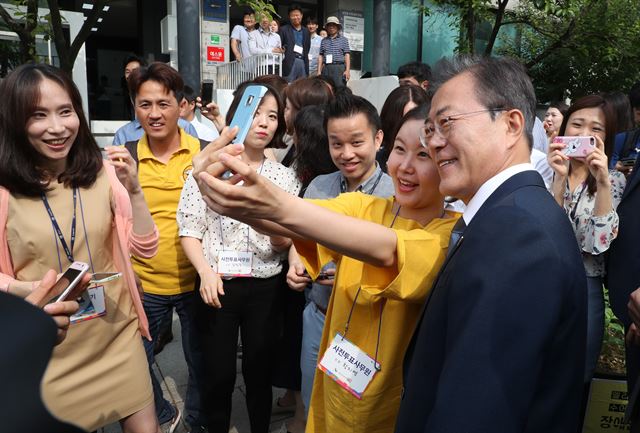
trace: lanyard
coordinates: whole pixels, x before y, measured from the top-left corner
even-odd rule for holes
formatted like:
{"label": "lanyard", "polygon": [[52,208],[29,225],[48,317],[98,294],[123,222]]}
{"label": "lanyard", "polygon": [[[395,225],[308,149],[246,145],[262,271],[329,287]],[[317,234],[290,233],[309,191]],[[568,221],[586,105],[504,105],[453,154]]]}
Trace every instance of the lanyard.
{"label": "lanyard", "polygon": [[[385,299],[382,300],[380,307],[380,317],[379,321],[374,360],[375,367],[377,371],[381,371],[381,366],[378,362],[377,359],[379,348],[381,329],[383,309],[385,304]],[[361,287],[359,287],[354,298],[347,320],[342,338],[346,338],[353,312],[359,295],[361,291]],[[392,228],[398,216],[401,206],[398,206],[397,210],[389,227]]]}
{"label": "lanyard", "polygon": [[[373,185],[368,191],[364,191],[361,185],[361,188],[360,186],[362,192],[368,195],[371,195],[374,191],[378,185],[381,179],[383,174],[384,174],[382,170],[379,170],[379,172],[375,180]],[[344,181],[340,183],[341,190],[341,194],[347,192],[347,183],[345,179]]]}
{"label": "lanyard", "polygon": [[[224,251],[224,235],[222,223],[223,215],[218,215],[220,234],[220,240],[222,248],[222,251]],[[249,225],[243,224],[246,225],[246,252],[249,252],[250,229]],[[261,175],[264,165],[266,158],[265,156],[262,161],[260,166],[258,170],[258,175]]]}
{"label": "lanyard", "polygon": [[[571,221],[575,221],[577,210],[587,185],[586,182],[582,182],[582,187],[579,194],[574,206],[573,207],[570,212],[569,216],[570,216]],[[567,182],[567,189],[571,189],[569,187],[568,179]],[[573,195],[571,191],[569,192]]]}
{"label": "lanyard", "polygon": [[70,263],[74,263],[73,251],[76,235],[76,204],[78,197],[80,202],[80,206],[82,223],[85,236],[85,242],[87,249],[92,273],[95,273],[93,265],[92,259],[86,227],[83,208],[82,199],[80,192],[77,188],[73,188],[73,213],[71,231],[70,243],[68,246],[46,196],[43,192],[41,198],[50,218],[54,232],[57,238],[53,238],[56,244],[56,250],[58,258],[60,272],[63,272],[60,254],[57,244],[59,240],[65,252],[67,259]]}
{"label": "lanyard", "polygon": [[73,214],[71,228],[70,244],[68,245],[47,199],[45,193],[41,193],[41,198],[50,218],[54,231],[64,250],[67,258],[70,263],[74,263],[73,251],[76,234],[76,216],[77,188],[73,188]]}

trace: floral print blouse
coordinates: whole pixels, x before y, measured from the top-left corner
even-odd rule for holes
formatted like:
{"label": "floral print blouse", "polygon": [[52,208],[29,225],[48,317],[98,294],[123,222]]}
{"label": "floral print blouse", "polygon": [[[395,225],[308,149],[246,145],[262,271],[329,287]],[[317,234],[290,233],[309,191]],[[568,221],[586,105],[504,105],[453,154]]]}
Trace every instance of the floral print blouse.
{"label": "floral print blouse", "polygon": [[590,195],[585,182],[577,186],[573,192],[569,189],[568,181],[565,189],[563,207],[569,218],[577,238],[581,251],[587,277],[601,277],[605,275],[604,252],[608,250],[612,242],[617,236],[619,224],[619,220],[616,209],[621,200],[626,183],[626,179],[620,171],[611,170],[609,176],[611,185],[612,205],[612,211],[602,216],[594,216],[593,211],[595,204],[595,195]]}

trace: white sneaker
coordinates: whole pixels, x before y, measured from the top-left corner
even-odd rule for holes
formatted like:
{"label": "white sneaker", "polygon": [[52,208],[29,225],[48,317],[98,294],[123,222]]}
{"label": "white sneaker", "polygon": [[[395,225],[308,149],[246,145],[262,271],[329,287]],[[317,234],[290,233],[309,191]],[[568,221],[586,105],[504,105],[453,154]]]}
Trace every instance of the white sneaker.
{"label": "white sneaker", "polygon": [[162,433],[174,433],[181,419],[181,415],[182,415],[180,410],[177,406],[173,406],[175,410],[176,411],[174,416],[171,420],[166,422],[161,425],[161,429]]}

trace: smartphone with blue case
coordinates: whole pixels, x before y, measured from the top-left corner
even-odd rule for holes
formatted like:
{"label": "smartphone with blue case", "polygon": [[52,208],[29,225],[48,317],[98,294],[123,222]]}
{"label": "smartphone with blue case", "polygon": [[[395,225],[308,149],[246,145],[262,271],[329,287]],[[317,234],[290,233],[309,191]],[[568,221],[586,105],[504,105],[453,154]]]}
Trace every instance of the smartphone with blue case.
{"label": "smartphone with blue case", "polygon": [[252,84],[245,87],[242,97],[237,107],[234,115],[229,125],[230,129],[238,125],[239,131],[232,143],[243,143],[250,129],[253,122],[253,119],[262,99],[268,90],[265,86]]}

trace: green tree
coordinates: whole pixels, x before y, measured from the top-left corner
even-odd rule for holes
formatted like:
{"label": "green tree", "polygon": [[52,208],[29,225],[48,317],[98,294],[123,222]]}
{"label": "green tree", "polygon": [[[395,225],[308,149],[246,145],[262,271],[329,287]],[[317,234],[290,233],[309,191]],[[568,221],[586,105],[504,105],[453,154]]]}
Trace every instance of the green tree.
{"label": "green tree", "polygon": [[[637,0],[573,0],[565,15],[550,19],[548,15],[532,13],[531,0],[522,1],[515,14],[520,18],[514,21],[519,27],[520,37],[516,40],[505,40],[498,53],[517,57],[527,66],[535,84],[539,100],[545,101],[569,96],[574,98],[591,93],[628,89],[632,84],[640,79],[639,61],[640,57],[640,4]],[[519,23],[526,16],[527,25]]]}
{"label": "green tree", "polygon": [[15,6],[26,8],[26,11],[19,11],[15,17],[0,3],[0,22],[4,23],[9,29],[17,34],[19,39],[19,55],[20,63],[24,63],[37,60],[36,51],[36,34],[43,34],[46,40],[51,38],[55,45],[60,61],[61,68],[71,74],[75,60],[80,49],[90,35],[91,31],[103,13],[103,7],[108,4],[109,0],[95,0],[93,8],[73,41],[67,41],[63,31],[64,21],[61,15],[58,0],[47,0],[49,13],[41,16],[38,7],[38,0],[14,0],[10,2]]}

